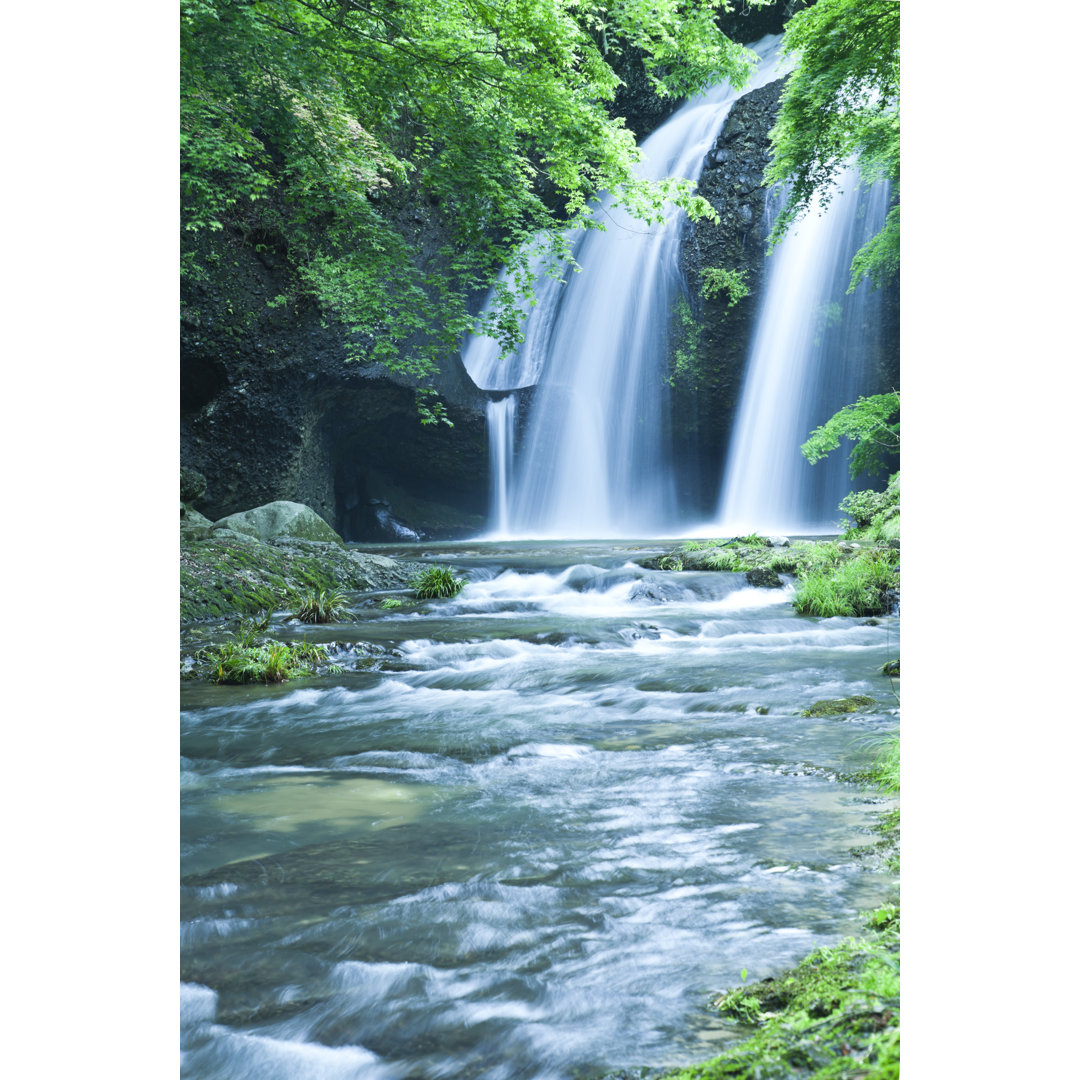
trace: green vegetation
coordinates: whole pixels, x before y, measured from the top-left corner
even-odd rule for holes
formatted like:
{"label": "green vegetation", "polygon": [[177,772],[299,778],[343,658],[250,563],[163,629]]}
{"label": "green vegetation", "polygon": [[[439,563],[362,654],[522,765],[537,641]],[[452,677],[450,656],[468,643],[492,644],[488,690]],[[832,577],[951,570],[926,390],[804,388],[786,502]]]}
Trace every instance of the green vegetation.
{"label": "green vegetation", "polygon": [[[180,0],[181,271],[186,282],[207,282],[233,257],[229,243],[270,255],[288,270],[291,291],[271,300],[272,307],[316,306],[351,329],[351,355],[417,376],[425,421],[443,418],[428,381],[441,354],[458,351],[461,335],[473,328],[465,298],[492,283],[503,263],[511,270],[483,327],[511,349],[519,340],[521,315],[513,295],[532,299],[533,255],[548,255],[548,272],[559,273],[570,255],[569,230],[599,227],[590,213],[604,190],[644,221],[660,221],[670,201],[697,218],[716,214],[685,179],[642,181],[632,171],[640,156],[633,133],[608,110],[620,82],[612,65],[629,52],[639,56],[655,93],[678,98],[704,88],[719,75],[741,85],[752,71],[753,55],[718,32],[716,20],[728,0],[653,0],[649,3],[575,0]],[[437,252],[424,249],[437,234],[429,226],[436,217],[447,233]]]}
{"label": "green vegetation", "polygon": [[379,605],[382,610],[393,610],[401,607],[403,602],[400,598],[387,597],[382,600]]}
{"label": "green vegetation", "polygon": [[817,949],[793,970],[778,978],[735,988],[717,1001],[719,1011],[758,1028],[749,1039],[711,1061],[667,1074],[668,1080],[781,1080],[794,1076],[811,1075],[821,1080],[894,1080],[899,1077],[899,906],[886,905],[869,914],[867,924],[872,936],[864,940],[848,939],[834,947]]}
{"label": "green vegetation", "polygon": [[206,540],[180,542],[180,613],[182,623],[254,615],[263,610],[293,609],[294,597],[313,591],[362,591],[405,588],[419,564],[400,564],[392,569],[372,566],[367,557],[336,545],[299,543],[286,546],[245,542],[217,537]]}
{"label": "green vegetation", "polygon": [[345,615],[347,604],[344,594],[338,589],[319,589],[307,592],[300,600],[299,608],[294,617],[305,623],[320,624],[340,621]]}
{"label": "green vegetation", "polygon": [[456,596],[463,588],[466,583],[464,578],[456,578],[450,568],[442,566],[435,566],[427,569],[422,573],[413,578],[410,585],[419,599],[448,598]]}
{"label": "green vegetation", "polygon": [[898,586],[898,553],[890,549],[865,549],[857,551],[853,557],[832,567],[824,566],[808,570],[801,575],[793,602],[796,611],[802,614],[825,617],[840,616],[870,616],[888,613],[892,606],[890,592]]}
{"label": "green vegetation", "polygon": [[718,295],[722,292],[726,292],[728,299],[727,308],[732,308],[742,299],[749,295],[750,291],[745,281],[745,271],[720,268],[704,268],[702,272],[702,282],[701,293],[707,299]]}
{"label": "green vegetation", "polygon": [[884,471],[889,463],[900,451],[899,394],[894,392],[859,398],[855,403],[844,406],[825,423],[814,430],[800,448],[802,455],[813,465],[840,446],[841,438],[856,442],[849,455],[849,467],[852,478]]}
{"label": "green vegetation", "polygon": [[744,571],[750,568],[735,550],[721,549],[705,557],[704,563],[707,569],[722,572],[735,572]]}
{"label": "green vegetation", "polygon": [[317,666],[324,665],[327,672],[341,672],[341,667],[327,663],[327,654],[324,646],[302,643],[276,641],[261,637],[268,625],[268,614],[258,621],[244,621],[231,640],[217,647],[201,650],[199,659],[209,664],[209,678],[217,684],[278,683],[296,678],[315,675]]}
{"label": "green vegetation", "polygon": [[684,568],[682,560],[677,554],[669,554],[660,558],[657,565],[658,569],[672,571],[680,571]]}
{"label": "green vegetation", "polygon": [[820,717],[842,715],[873,706],[876,702],[872,698],[861,695],[854,695],[848,698],[838,699],[830,699],[817,701],[801,714],[806,717]]}
{"label": "green vegetation", "polygon": [[779,115],[770,134],[773,156],[764,176],[768,184],[790,184],[790,194],[774,228],[771,241],[778,244],[789,228],[812,207],[815,196],[825,205],[835,191],[837,178],[852,158],[857,159],[863,183],[885,180],[891,184],[894,201],[883,228],[860,249],[853,260],[849,292],[866,276],[878,287],[895,275],[899,266],[899,84],[900,4],[889,0],[822,0],[800,11],[786,24],[784,50],[797,55],[797,65],[784,88]]}
{"label": "green vegetation", "polygon": [[672,313],[670,335],[672,344],[669,375],[665,379],[671,388],[693,393],[697,392],[702,375],[702,364],[701,341],[703,324],[694,314],[688,299],[681,295],[676,302]]}

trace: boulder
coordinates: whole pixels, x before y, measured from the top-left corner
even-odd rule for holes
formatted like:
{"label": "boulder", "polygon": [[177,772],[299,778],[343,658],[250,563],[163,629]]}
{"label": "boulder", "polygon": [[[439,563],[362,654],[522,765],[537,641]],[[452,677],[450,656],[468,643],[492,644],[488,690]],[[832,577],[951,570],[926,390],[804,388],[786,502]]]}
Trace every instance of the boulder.
{"label": "boulder", "polygon": [[202,473],[194,469],[181,466],[180,472],[180,503],[193,503],[202,497],[206,492],[207,484],[205,477]]}
{"label": "boulder", "polygon": [[202,514],[181,503],[180,524],[181,540],[202,540],[209,536],[213,523]]}
{"label": "boulder", "polygon": [[279,538],[288,537],[304,540],[327,542],[343,545],[343,539],[313,510],[305,504],[281,500],[272,502],[246,511],[229,515],[214,522],[212,529],[215,534],[224,529],[267,543]]}
{"label": "boulder", "polygon": [[765,588],[779,588],[783,586],[783,582],[776,571],[769,568],[760,567],[752,569],[746,573],[747,582],[751,586]]}

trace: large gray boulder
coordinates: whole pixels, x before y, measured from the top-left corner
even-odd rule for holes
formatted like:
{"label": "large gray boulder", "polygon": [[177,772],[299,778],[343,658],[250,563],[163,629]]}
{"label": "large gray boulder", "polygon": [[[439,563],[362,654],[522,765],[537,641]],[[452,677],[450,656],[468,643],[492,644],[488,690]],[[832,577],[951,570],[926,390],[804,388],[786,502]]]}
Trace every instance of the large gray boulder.
{"label": "large gray boulder", "polygon": [[265,542],[286,538],[343,544],[342,537],[306,504],[282,500],[273,502],[219,519],[211,526],[214,532],[225,529]]}

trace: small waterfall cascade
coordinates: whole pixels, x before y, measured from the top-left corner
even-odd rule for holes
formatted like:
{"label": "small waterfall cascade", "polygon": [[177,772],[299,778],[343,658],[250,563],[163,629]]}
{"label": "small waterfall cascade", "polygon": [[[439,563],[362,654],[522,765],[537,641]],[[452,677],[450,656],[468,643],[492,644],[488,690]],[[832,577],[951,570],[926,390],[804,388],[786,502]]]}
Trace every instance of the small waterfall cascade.
{"label": "small waterfall cascade", "polygon": [[491,479],[490,510],[492,532],[497,536],[506,536],[509,531],[509,501],[510,479],[513,469],[517,395],[510,393],[501,398],[492,398],[487,405],[487,422]]}
{"label": "small waterfall cascade", "polygon": [[811,431],[860,395],[877,392],[871,361],[879,334],[881,297],[866,280],[847,296],[851,261],[858,248],[883,225],[889,202],[889,186],[881,182],[867,191],[852,168],[841,177],[837,190],[824,212],[815,204],[770,256],[763,300],[758,314],[720,492],[717,520],[708,530],[727,535],[750,532],[833,533],[842,516],[837,505],[852,487],[844,447],[811,467],[798,450]]}
{"label": "small waterfall cascade", "polygon": [[[536,384],[520,434],[507,427],[516,410],[505,393],[488,405],[492,483],[491,526],[498,537],[542,537],[591,538],[673,534],[683,527],[676,502],[670,449],[665,443],[667,387],[664,381],[670,311],[682,285],[676,259],[684,214],[672,212],[666,226],[648,226],[604,199],[596,212],[606,230],[589,230],[577,240],[574,256],[582,272],[540,279],[524,330],[524,341],[513,357],[501,361],[497,342],[476,336],[463,353],[463,363],[478,387],[494,392],[511,391]],[[762,61],[745,89],[738,93],[723,83],[685,105],[641,144],[644,157],[638,174],[651,180],[667,176],[696,177],[736,98],[781,76],[780,35],[775,35],[753,46]]]}

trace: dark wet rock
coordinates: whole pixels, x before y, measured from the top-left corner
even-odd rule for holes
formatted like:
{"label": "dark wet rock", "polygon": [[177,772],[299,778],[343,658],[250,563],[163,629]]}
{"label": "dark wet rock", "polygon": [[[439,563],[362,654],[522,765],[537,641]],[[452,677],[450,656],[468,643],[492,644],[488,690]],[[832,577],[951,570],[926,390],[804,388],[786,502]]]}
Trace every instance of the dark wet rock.
{"label": "dark wet rock", "polygon": [[754,587],[767,588],[779,588],[784,585],[778,573],[774,570],[762,567],[750,570],[746,574],[748,584]]}
{"label": "dark wet rock", "polygon": [[206,492],[207,484],[205,476],[200,472],[194,469],[181,466],[180,472],[180,497],[181,503],[193,503],[199,500]]}
{"label": "dark wet rock", "polygon": [[877,703],[870,697],[859,695],[855,695],[844,699],[828,699],[817,701],[801,714],[807,717],[820,717],[841,715],[856,712],[873,706]]}
{"label": "dark wet rock", "polygon": [[900,659],[887,661],[882,667],[882,674],[889,676],[900,676]]}

